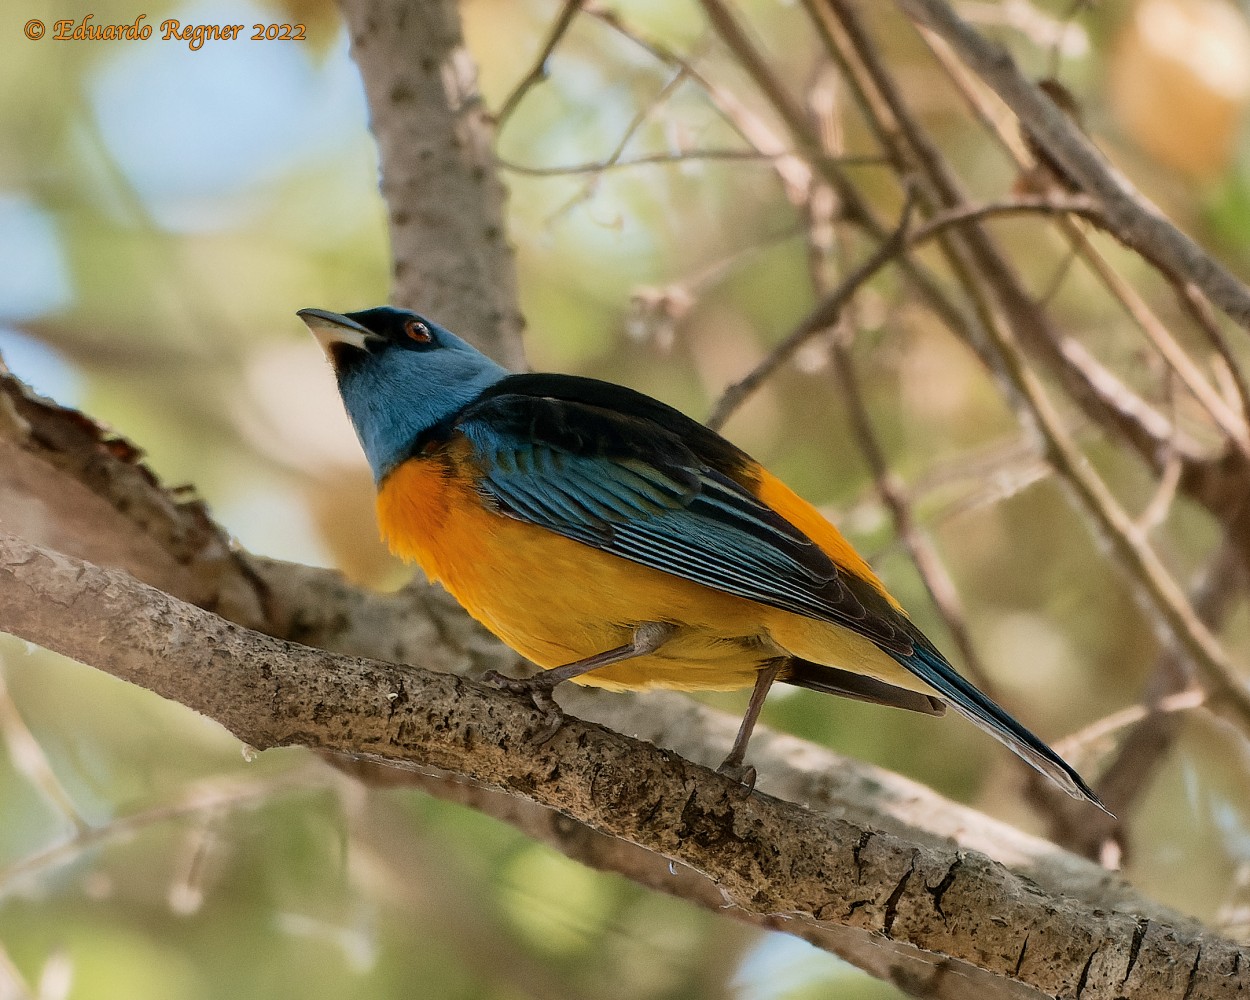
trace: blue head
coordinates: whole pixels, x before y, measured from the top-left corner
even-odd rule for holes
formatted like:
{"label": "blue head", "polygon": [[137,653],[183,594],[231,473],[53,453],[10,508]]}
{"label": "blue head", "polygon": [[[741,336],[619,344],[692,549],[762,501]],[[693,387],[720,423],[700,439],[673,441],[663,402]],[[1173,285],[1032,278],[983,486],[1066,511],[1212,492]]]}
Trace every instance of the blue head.
{"label": "blue head", "polygon": [[413,312],[389,307],[380,307],[347,314],[337,314],[318,309],[302,309],[298,313],[317,338],[333,365],[342,397],[377,483],[410,454],[412,443],[422,433],[455,413],[509,372],[453,334]]}

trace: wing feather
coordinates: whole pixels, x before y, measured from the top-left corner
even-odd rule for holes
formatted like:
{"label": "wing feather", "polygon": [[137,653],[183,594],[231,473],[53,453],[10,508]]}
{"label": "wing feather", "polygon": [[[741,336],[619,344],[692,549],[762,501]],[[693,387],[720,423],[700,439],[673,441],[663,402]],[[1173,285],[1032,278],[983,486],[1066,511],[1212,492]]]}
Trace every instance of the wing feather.
{"label": "wing feather", "polygon": [[491,505],[504,513],[638,563],[729,593],[808,617],[844,625],[897,653],[910,654],[912,643],[886,604],[870,614],[843,572],[814,542],[756,497],[726,470],[701,457],[676,433],[655,421],[576,401],[543,396],[499,393],[467,408],[453,426],[473,444],[484,475],[480,487]]}

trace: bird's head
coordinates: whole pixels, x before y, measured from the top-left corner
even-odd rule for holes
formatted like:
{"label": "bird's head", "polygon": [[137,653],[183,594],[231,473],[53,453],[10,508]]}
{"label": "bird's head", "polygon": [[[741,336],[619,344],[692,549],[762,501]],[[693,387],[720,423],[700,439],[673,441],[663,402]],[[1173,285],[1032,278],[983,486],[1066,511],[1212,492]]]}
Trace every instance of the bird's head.
{"label": "bird's head", "polygon": [[298,311],[332,363],[343,401],[378,483],[411,453],[414,441],[423,433],[448,418],[510,373],[448,330],[412,312],[387,306],[344,314],[309,308]]}

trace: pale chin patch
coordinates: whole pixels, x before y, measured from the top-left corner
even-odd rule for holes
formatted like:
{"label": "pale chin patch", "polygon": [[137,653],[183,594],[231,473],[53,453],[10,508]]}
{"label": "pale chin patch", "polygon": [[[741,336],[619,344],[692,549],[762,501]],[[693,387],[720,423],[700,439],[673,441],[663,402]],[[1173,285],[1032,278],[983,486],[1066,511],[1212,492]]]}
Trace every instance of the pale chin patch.
{"label": "pale chin patch", "polygon": [[365,350],[368,337],[363,332],[313,319],[306,321],[310,331],[328,357],[331,356],[331,348],[336,344],[345,344],[360,350]]}

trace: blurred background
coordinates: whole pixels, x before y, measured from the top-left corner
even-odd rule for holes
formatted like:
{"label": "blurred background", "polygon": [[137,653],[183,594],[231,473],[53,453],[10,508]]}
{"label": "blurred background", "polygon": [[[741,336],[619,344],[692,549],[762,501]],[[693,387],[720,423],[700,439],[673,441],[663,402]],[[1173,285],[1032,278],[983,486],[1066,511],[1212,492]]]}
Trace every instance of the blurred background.
{"label": "blurred background", "polygon": [[[21,379],[135,441],[166,485],[192,484],[228,531],[253,553],[337,567],[354,580],[389,590],[408,577],[375,540],[371,484],[320,352],[293,313],[305,305],[348,311],[386,301],[390,258],[363,91],[333,2],[56,5],[24,0],[0,12],[0,356]],[[365,790],[298,749],[252,754],[206,719],[84,667],[0,636],[0,997],[332,997],[901,997],[830,956],[581,867],[488,818],[410,791]],[[741,146],[703,91],[598,17],[582,16],[499,135],[531,365],[622,381],[705,418],[723,389],[751,369],[815,302],[804,224],[769,160],[701,159],[627,166],[629,160]],[[1007,706],[1096,779],[1102,744],[1080,733],[1140,700],[1159,646],[1153,627],[976,359],[886,272],[856,302],[851,357],[889,463],[956,583],[976,650]],[[1243,125],[1250,92],[1250,31],[1244,6],[1215,0],[969,3],[960,11],[1010,45],[1028,72],[1062,80],[1101,147],[1182,227],[1243,275],[1250,267],[1250,150]],[[1196,711],[1129,818],[1125,873],[1147,893],[1237,935],[1250,930],[1250,825],[1246,741]],[[894,530],[850,429],[827,339],[810,344],[728,422],[724,432],[833,517],[940,646],[951,640]],[[1043,830],[1003,749],[958,719],[934,722],[796,691],[774,691],[764,722],[903,773],[1028,829]],[[1167,380],[1139,335],[1041,222],[997,221],[994,229],[1064,328],[1148,395]],[[962,99],[911,30],[888,18],[879,34],[897,79],[979,199],[1008,195],[1018,173],[967,114]],[[465,0],[461,11],[487,103],[497,108],[530,67],[559,8],[549,0]],[[307,42],[67,42],[23,37],[24,22],[92,14],[96,24],[177,18],[186,23],[304,22]],[[629,30],[687,55],[749,106],[759,101],[691,1],[634,0],[613,6]],[[747,0],[736,6],[796,92],[823,78],[810,22],[796,4]],[[1186,583],[1219,539],[1212,519],[1182,497],[1151,535],[1176,577]],[[1149,508],[1158,483],[1072,411],[1071,429],[1131,512]],[[1109,241],[1102,250],[1168,322],[1178,313],[1161,280]],[[829,117],[846,152],[876,152],[832,78]],[[870,162],[850,168],[893,218],[898,206],[889,172]],[[1219,634],[1244,663],[1250,620],[1238,604]],[[718,695],[713,702],[738,712],[745,698]]]}

